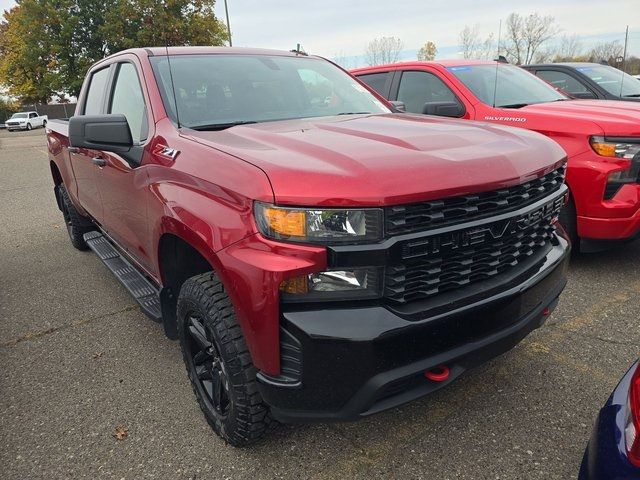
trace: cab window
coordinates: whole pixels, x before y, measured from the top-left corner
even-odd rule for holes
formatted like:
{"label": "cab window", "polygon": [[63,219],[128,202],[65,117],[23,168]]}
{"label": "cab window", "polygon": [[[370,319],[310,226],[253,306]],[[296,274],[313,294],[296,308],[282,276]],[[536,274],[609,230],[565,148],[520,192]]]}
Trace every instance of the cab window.
{"label": "cab window", "polygon": [[85,102],[84,111],[84,115],[94,115],[102,113],[102,109],[104,96],[109,74],[109,68],[107,67],[95,72],[91,76],[90,84]]}
{"label": "cab window", "polygon": [[570,94],[588,93],[590,90],[575,78],[568,74],[560,71],[550,70],[538,70],[536,74],[556,88],[558,88]]}
{"label": "cab window", "polygon": [[112,96],[108,113],[125,115],[129,125],[134,143],[138,143],[146,139],[148,131],[148,126],[146,114],[146,109],[142,89],[136,71],[135,66],[130,63],[127,62],[119,64]]}
{"label": "cab window", "polygon": [[372,88],[382,96],[387,97],[387,93],[386,89],[387,81],[390,75],[390,72],[381,72],[379,73],[375,73],[362,75],[358,76],[358,78]]}
{"label": "cab window", "polygon": [[420,114],[425,112],[425,104],[433,102],[445,102],[460,103],[452,91],[436,75],[423,71],[404,71],[401,76],[397,98],[398,101],[404,102],[407,112]]}

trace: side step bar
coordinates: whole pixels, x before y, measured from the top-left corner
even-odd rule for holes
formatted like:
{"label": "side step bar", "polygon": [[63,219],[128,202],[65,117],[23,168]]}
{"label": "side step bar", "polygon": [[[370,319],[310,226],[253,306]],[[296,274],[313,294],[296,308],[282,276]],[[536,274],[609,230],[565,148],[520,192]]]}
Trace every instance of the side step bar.
{"label": "side step bar", "polygon": [[84,234],[83,238],[87,244],[98,256],[135,299],[144,313],[156,322],[161,323],[162,319],[158,289],[124,258],[102,233],[95,231]]}

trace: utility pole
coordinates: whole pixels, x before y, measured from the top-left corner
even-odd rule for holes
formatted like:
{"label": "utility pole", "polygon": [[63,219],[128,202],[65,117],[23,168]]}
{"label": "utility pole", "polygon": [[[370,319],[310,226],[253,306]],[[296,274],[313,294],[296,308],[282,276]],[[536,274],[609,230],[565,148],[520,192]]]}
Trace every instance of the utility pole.
{"label": "utility pole", "polygon": [[230,25],[229,20],[229,15],[228,11],[227,0],[224,0],[225,9],[226,19],[227,30],[228,32],[229,44],[230,48],[232,45],[232,41]]}

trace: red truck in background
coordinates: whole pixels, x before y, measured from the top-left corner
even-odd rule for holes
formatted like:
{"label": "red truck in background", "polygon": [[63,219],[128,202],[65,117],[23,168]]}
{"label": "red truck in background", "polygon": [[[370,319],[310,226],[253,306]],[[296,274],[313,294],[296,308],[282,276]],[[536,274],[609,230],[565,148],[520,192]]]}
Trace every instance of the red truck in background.
{"label": "red truck in background", "polygon": [[327,60],[295,53],[234,48],[174,47],[127,50],[91,66],[80,94],[76,114],[68,121],[51,121],[47,127],[48,150],[57,203],[64,216],[71,242],[77,249],[91,248],[132,294],[146,314],[163,325],[168,338],[179,339],[186,368],[200,406],[213,429],[232,445],[245,445],[263,436],[272,418],[284,422],[356,419],[410,401],[449,384],[466,370],[508,350],[546,321],[565,285],[569,242],[556,218],[568,194],[564,180],[566,155],[558,145],[535,132],[456,120],[392,113],[389,104]]}
{"label": "red truck in background", "polygon": [[561,222],[574,242],[574,248],[584,251],[596,251],[610,246],[617,241],[627,241],[640,236],[640,103],[590,100],[572,100],[542,80],[516,66],[497,62],[462,60],[446,60],[429,62],[410,62],[352,70],[355,76],[389,100],[403,102],[407,112],[460,118],[520,127],[539,132],[555,140],[568,154],[567,182],[572,198],[561,213]]}

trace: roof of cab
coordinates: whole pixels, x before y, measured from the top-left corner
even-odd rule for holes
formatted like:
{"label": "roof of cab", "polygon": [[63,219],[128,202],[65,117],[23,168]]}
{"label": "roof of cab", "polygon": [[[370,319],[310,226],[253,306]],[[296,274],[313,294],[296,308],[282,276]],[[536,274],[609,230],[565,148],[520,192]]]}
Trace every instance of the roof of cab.
{"label": "roof of cab", "polygon": [[443,60],[425,61],[413,60],[415,61],[398,62],[390,64],[357,68],[350,71],[357,73],[363,71],[378,69],[383,69],[391,67],[415,66],[422,65],[435,65],[445,67],[479,65],[494,65],[499,62],[485,60],[450,59]]}
{"label": "roof of cab", "polygon": [[193,55],[216,54],[239,55],[255,55],[288,56],[294,57],[299,56],[303,56],[316,57],[312,55],[302,54],[281,50],[238,47],[214,46],[170,46],[168,47],[158,47],[136,48],[129,49],[117,52],[102,59],[95,63],[91,68],[92,69],[96,66],[105,61],[124,54],[133,54],[139,57],[166,56],[168,51],[168,55]]}

